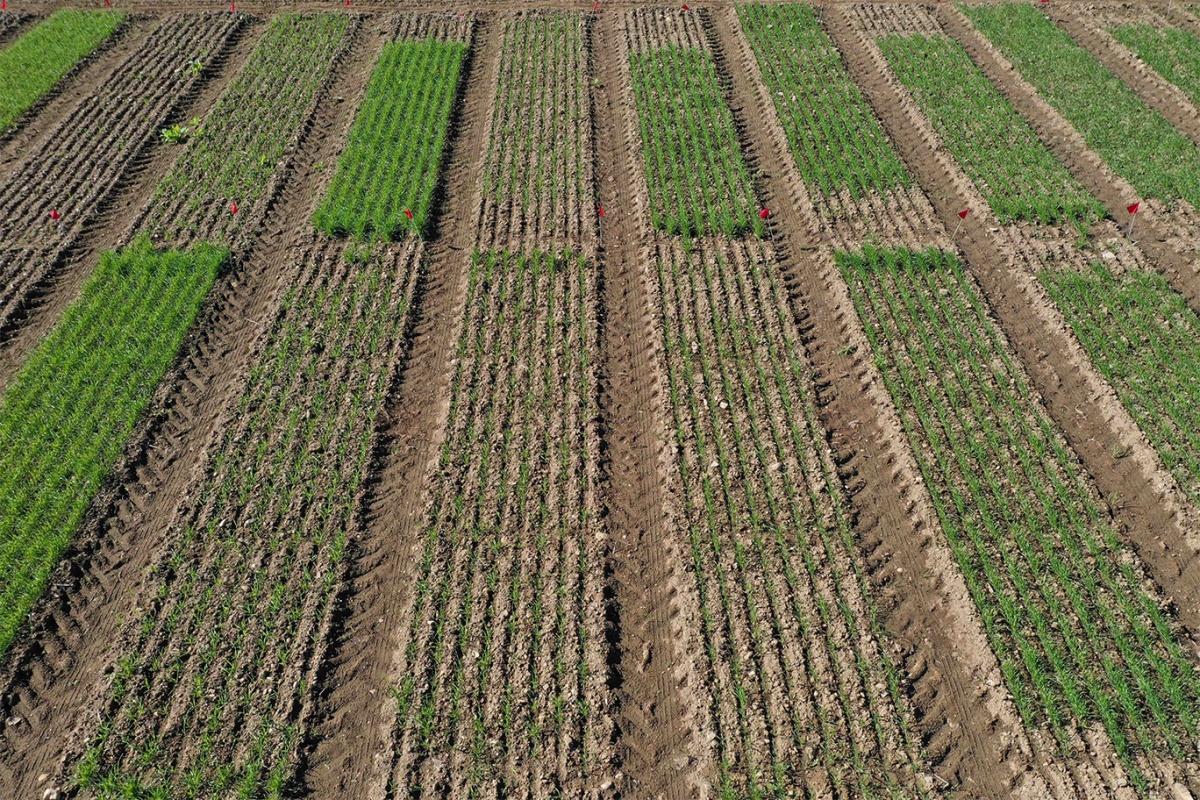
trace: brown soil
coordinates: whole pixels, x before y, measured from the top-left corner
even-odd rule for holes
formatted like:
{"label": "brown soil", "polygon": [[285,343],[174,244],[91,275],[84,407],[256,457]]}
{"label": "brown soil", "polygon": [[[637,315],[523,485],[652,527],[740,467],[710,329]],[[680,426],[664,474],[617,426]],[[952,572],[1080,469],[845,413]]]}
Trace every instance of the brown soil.
{"label": "brown soil", "polygon": [[[225,66],[243,34],[245,18],[191,15],[167,18],[113,74],[100,92],[66,117],[38,151],[30,154],[0,190],[0,213],[7,222],[0,227],[6,245],[0,275],[0,390],[38,340],[53,327],[66,304],[75,297],[101,251],[117,247],[128,238],[128,225],[177,149],[158,141],[159,128],[195,117],[211,87],[224,87]],[[182,58],[200,60],[206,66],[200,77],[178,67]],[[55,198],[40,196],[37,189],[45,184],[56,187]],[[47,222],[51,206],[64,216],[55,226]],[[128,103],[130,96],[142,99],[143,103]]]}
{"label": "brown soil", "polygon": [[608,568],[611,588],[610,614],[617,660],[613,687],[617,693],[618,756],[623,779],[618,788],[630,797],[674,800],[701,795],[714,780],[714,769],[695,730],[696,680],[682,625],[694,628],[695,608],[681,574],[680,543],[670,535],[674,527],[668,512],[664,391],[658,356],[661,346],[651,314],[652,296],[647,285],[648,192],[641,166],[622,17],[605,13],[597,22],[593,43],[593,73],[599,80],[592,90],[596,129],[598,171],[609,178],[600,185],[597,199],[606,216],[600,221],[605,311],[602,382],[608,524],[612,541]]}
{"label": "brown soil", "polygon": [[1161,114],[1194,143],[1200,145],[1200,112],[1184,92],[1164,78],[1090,18],[1086,10],[1056,6],[1046,10],[1047,15],[1125,84],[1149,106]]}
{"label": "brown soil", "polygon": [[[978,209],[964,224],[957,243],[983,288],[1004,331],[1045,402],[1049,412],[1105,497],[1124,536],[1135,548],[1159,586],[1178,604],[1180,621],[1194,637],[1200,618],[1194,613],[1200,594],[1200,563],[1181,523],[1179,499],[1169,490],[1173,483],[1145,452],[1140,459],[1118,459],[1112,454],[1118,445],[1148,447],[1110,388],[1100,379],[1039,287],[1026,272],[1012,270],[1013,244],[1003,236],[965,175],[937,145],[936,136],[887,73],[879,50],[853,30],[844,14],[835,11],[829,15],[829,28],[844,51],[852,73],[884,123],[910,170],[929,194],[946,225],[956,218],[956,211],[966,206]],[[1163,766],[1162,777],[1168,787],[1174,782],[1170,768]],[[1100,757],[1091,759],[1102,774],[1108,771]],[[1109,786],[1121,786],[1121,778],[1108,775]]]}
{"label": "brown soil", "polygon": [[25,633],[6,655],[0,677],[0,719],[21,719],[0,729],[0,786],[6,796],[29,796],[46,788],[38,775],[62,776],[66,758],[78,750],[93,733],[120,638],[139,607],[145,608],[146,572],[161,556],[162,544],[217,432],[229,424],[230,406],[268,322],[276,313],[283,286],[296,266],[295,249],[311,239],[311,235],[295,229],[294,219],[308,219],[328,171],[313,170],[314,163],[332,163],[348,128],[354,104],[321,102],[325,96],[355,97],[363,91],[379,40],[368,35],[318,94],[317,109],[289,164],[290,179],[283,181],[252,249],[235,253],[234,268],[219,281],[184,346],[180,360],[160,386],[149,413],[130,440],[125,461],[93,504],[84,525],[51,579],[51,588],[30,616]]}
{"label": "brown soil", "polygon": [[35,17],[31,14],[7,11],[0,13],[0,45],[4,45],[24,34],[29,27],[34,23]]}
{"label": "brown soil", "polygon": [[315,730],[313,751],[303,781],[315,797],[353,796],[381,800],[387,793],[394,735],[396,702],[388,691],[403,672],[403,641],[408,629],[428,498],[426,491],[445,434],[449,388],[453,374],[452,353],[460,331],[466,293],[466,277],[480,214],[482,161],[496,93],[502,30],[498,18],[482,19],[465,76],[465,91],[456,116],[457,132],[445,165],[445,200],[427,249],[425,285],[419,289],[411,351],[385,415],[375,482],[367,501],[363,525],[355,540],[354,569],[341,625],[322,684],[321,721]]}

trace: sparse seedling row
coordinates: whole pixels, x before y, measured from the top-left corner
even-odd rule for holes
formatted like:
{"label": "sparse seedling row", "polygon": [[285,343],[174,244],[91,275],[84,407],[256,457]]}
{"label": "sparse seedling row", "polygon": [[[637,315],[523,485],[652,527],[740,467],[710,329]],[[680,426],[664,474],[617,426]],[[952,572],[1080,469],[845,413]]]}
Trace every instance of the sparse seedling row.
{"label": "sparse seedling row", "polygon": [[307,252],[208,463],[205,479],[185,504],[154,573],[155,593],[118,658],[112,687],[102,707],[102,723],[76,768],[80,783],[101,798],[279,798],[293,776],[304,729],[298,725],[326,644],[322,638],[331,602],[343,579],[346,542],[353,528],[373,450],[375,424],[396,367],[417,273],[420,249],[340,252],[335,244]]}
{"label": "sparse seedling row", "polygon": [[584,15],[572,12],[524,12],[506,22],[498,89],[484,172],[484,227],[496,248],[513,247],[520,240],[545,248],[555,246],[584,251],[594,219],[594,180],[590,156],[591,112],[587,81],[589,25]]}
{"label": "sparse seedling row", "polygon": [[124,13],[64,9],[56,12],[0,52],[0,77],[5,85],[0,94],[0,133],[6,132],[16,121],[85,57],[116,31],[127,17]]}
{"label": "sparse seedling row", "polygon": [[1188,30],[1174,27],[1158,28],[1147,24],[1117,26],[1111,29],[1111,34],[1167,80],[1179,87],[1195,104],[1200,105],[1200,40]]}
{"label": "sparse seedling row", "polygon": [[988,312],[977,287],[951,254],[939,252],[880,251],[869,248],[858,254],[839,253],[839,264],[933,500],[934,506],[977,608],[1020,716],[1029,728],[1044,728],[1065,754],[1070,754],[1086,726],[1100,724],[1134,783],[1143,791],[1148,786],[1136,760],[1143,750],[1180,758],[1194,758],[1200,691],[1196,670],[1174,633],[1174,622],[1156,598],[1146,593],[1140,561],[1121,542],[1088,477],[1051,422]]}
{"label": "sparse seedling row", "polygon": [[[238,77],[222,96],[204,123],[204,136],[191,140],[170,173],[159,183],[154,210],[146,224],[157,238],[191,241],[200,238],[229,239],[255,208],[312,109],[314,98],[347,43],[353,23],[345,14],[277,15]],[[230,214],[233,201],[238,204],[239,214]]]}
{"label": "sparse seedling row", "polygon": [[406,231],[422,234],[426,229],[440,169],[445,154],[450,120],[469,43],[431,38],[414,41],[398,41],[386,45],[377,64],[329,190],[313,217],[317,228],[332,236],[350,235],[358,239],[397,239]]}
{"label": "sparse seedling row", "polygon": [[42,593],[58,559],[71,540],[92,499],[122,453],[127,438],[149,403],[162,376],[172,361],[228,253],[204,245],[190,252],[156,252],[144,240],[117,254],[108,253],[58,326],[30,357],[0,398],[0,533],[0,655],[6,650],[29,609]]}
{"label": "sparse seedling row", "polygon": [[533,253],[476,252],[471,259],[462,332],[456,346],[445,441],[440,450],[411,612],[395,692],[398,708],[390,797],[405,798],[421,791],[460,797],[552,797],[551,784],[572,796],[582,789],[610,732],[595,701],[603,686],[602,540],[598,498],[599,443],[596,374],[596,277],[593,265],[574,253]]}
{"label": "sparse seedling row", "polygon": [[746,243],[684,253],[680,246],[661,243],[653,261],[662,298],[662,325],[682,503],[705,656],[703,690],[715,739],[719,789],[723,797],[792,797],[796,796],[917,797],[926,793],[917,771],[917,746],[901,691],[901,676],[876,639],[877,623],[839,480],[818,425],[810,371],[804,361],[804,346],[791,320],[787,292],[764,244]]}
{"label": "sparse seedling row", "polygon": [[1002,224],[1022,219],[1048,224],[1074,220],[1086,223],[1103,216],[1104,209],[1045,147],[1025,121],[973,63],[961,45],[946,36],[895,35],[879,38],[878,44],[898,78],[912,94],[952,154],[973,181]]}
{"label": "sparse seedling row", "polygon": [[1087,143],[1107,162],[1114,172],[1129,181],[1141,195],[1171,202],[1181,199],[1200,209],[1200,150],[1091,55],[1036,8],[1024,3],[1004,3],[995,5],[965,4],[961,7],[976,27],[998,47],[1027,81],[1077,129]]}

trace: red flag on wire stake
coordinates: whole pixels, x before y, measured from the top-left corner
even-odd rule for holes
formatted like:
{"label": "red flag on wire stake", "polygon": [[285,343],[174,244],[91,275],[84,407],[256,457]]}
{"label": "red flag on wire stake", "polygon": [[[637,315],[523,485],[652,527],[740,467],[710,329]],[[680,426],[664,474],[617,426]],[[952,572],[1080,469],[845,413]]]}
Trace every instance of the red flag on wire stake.
{"label": "red flag on wire stake", "polygon": [[55,209],[50,210],[50,218],[56,222],[60,220],[61,216],[59,212]]}
{"label": "red flag on wire stake", "polygon": [[0,10],[7,10],[7,4],[6,0],[0,0]]}
{"label": "red flag on wire stake", "polygon": [[689,11],[690,9],[688,5],[687,4],[683,4],[682,6],[682,10],[685,11]]}
{"label": "red flag on wire stake", "polygon": [[232,12],[236,12],[236,4],[235,0],[230,4],[230,11]]}
{"label": "red flag on wire stake", "polygon": [[231,202],[230,211],[231,215],[236,215],[238,212],[238,207],[236,201]]}
{"label": "red flag on wire stake", "polygon": [[407,217],[409,221],[413,221],[413,215],[410,209],[404,209],[404,213]]}
{"label": "red flag on wire stake", "polygon": [[1130,220],[1127,232],[1127,237],[1131,237],[1136,217],[1140,209],[1140,201],[1139,201],[1127,206],[1127,211],[1130,215]]}
{"label": "red flag on wire stake", "polygon": [[598,11],[599,1],[600,0],[595,0],[593,7],[593,13],[595,13]]}
{"label": "red flag on wire stake", "polygon": [[960,229],[963,222],[968,216],[971,210],[969,207],[957,213],[961,221],[956,226],[951,238],[955,239]]}
{"label": "red flag on wire stake", "polygon": [[773,230],[770,221],[771,213],[768,208],[765,207],[760,210],[759,215],[760,219],[766,222],[770,239],[773,241]]}

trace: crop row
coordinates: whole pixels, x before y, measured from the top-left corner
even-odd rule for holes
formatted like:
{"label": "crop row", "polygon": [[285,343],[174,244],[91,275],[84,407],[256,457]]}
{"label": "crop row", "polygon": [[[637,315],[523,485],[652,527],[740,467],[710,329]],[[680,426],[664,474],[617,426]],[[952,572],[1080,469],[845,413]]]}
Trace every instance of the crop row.
{"label": "crop row", "polygon": [[[760,232],[762,228],[750,174],[741,153],[732,114],[726,102],[713,58],[705,46],[661,43],[648,34],[630,48],[632,84],[640,125],[642,152],[649,189],[652,225],[670,234],[694,236],[716,231],[732,236],[749,231]],[[634,30],[653,26],[652,17],[666,13],[660,9],[632,13],[630,20]]]}
{"label": "crop row", "polygon": [[898,78],[909,90],[958,163],[971,178],[1002,223],[1025,219],[1049,224],[1073,219],[1083,224],[1103,216],[1103,209],[1039,140],[1034,132],[973,62],[960,44],[946,36],[893,35],[880,38],[878,44]]}
{"label": "crop row", "polygon": [[1047,270],[1038,275],[1097,367],[1114,388],[1142,431],[1147,435],[1184,491],[1195,501],[1200,501],[1200,318],[1160,275],[1138,271],[1117,275],[1098,262],[1089,271]]}
{"label": "crop row", "polygon": [[685,253],[676,243],[660,243],[653,259],[661,300],[668,387],[683,516],[699,607],[706,712],[714,735],[722,797],[869,796],[914,797],[925,793],[918,771],[919,749],[902,693],[900,674],[876,639],[877,625],[845,498],[817,419],[811,372],[804,360],[804,346],[789,311],[787,290],[765,244],[746,242]]}
{"label": "crop row", "polygon": [[441,164],[445,157],[451,116],[469,43],[428,38],[412,41],[395,41],[385,46],[375,68],[329,190],[313,217],[317,228],[332,236],[349,234],[360,240],[398,238],[405,230],[421,234],[426,230]]}
{"label": "crop row", "polygon": [[[282,14],[275,17],[242,71],[216,104],[203,125],[202,134],[191,139],[170,173],[161,181],[146,224],[157,238],[190,241],[197,237],[229,238],[251,215],[312,108],[317,91],[347,45],[353,23],[346,14]],[[239,214],[231,214],[231,203],[238,204]]]}
{"label": "crop row", "polygon": [[1071,752],[1075,736],[1094,722],[1101,724],[1135,784],[1146,789],[1135,759],[1142,750],[1194,757],[1200,680],[1159,600],[1145,592],[1143,571],[1134,553],[1121,542],[1088,477],[1052,423],[988,312],[979,290],[951,254],[940,252],[880,251],[869,248],[858,254],[839,253],[838,259],[888,389],[892,395],[955,558],[963,574],[1020,715],[1030,729],[1045,726],[1065,754]]}
{"label": "crop row", "polygon": [[1200,39],[1186,29],[1171,27],[1158,28],[1148,24],[1114,26],[1111,30],[1111,34],[1167,80],[1177,86],[1196,104],[1200,105]]}
{"label": "crop row", "polygon": [[203,474],[176,518],[141,607],[119,649],[112,684],[99,706],[101,719],[77,768],[78,780],[101,798],[278,798],[294,773],[333,599],[342,582],[347,538],[354,525],[373,449],[375,426],[398,360],[421,255],[417,246],[377,251],[328,245],[306,252]]}
{"label": "crop row", "polygon": [[30,357],[0,398],[0,543],[0,654],[7,648],[28,611],[44,589],[57,560],[71,540],[89,504],[124,447],[126,439],[148,405],[227,255],[225,251],[203,246],[190,252],[155,252],[143,240],[118,254],[106,253],[78,301],[69,308],[58,326]]}
{"label": "crop row", "polygon": [[594,266],[575,254],[476,252],[471,258],[462,331],[456,345],[446,433],[432,481],[415,592],[394,693],[398,703],[390,796],[529,797],[578,796],[609,734],[598,699],[603,687],[602,529],[597,496],[599,450],[596,366],[596,276]]}
{"label": "crop row", "polygon": [[1090,148],[1094,149],[1117,174],[1129,181],[1140,194],[1170,202],[1182,199],[1200,209],[1200,150],[1156,111],[1152,109],[1095,58],[1033,6],[1017,3],[990,5],[965,5],[961,7],[977,28],[995,44],[1030,84],[1078,130]]}
{"label": "crop row", "polygon": [[802,178],[809,187],[829,196],[846,189],[855,200],[869,193],[909,186],[910,178],[876,117],[847,71],[838,51],[821,26],[814,8],[808,5],[739,5],[738,17],[754,52]]}
{"label": "crop row", "polygon": [[595,195],[591,150],[592,116],[587,78],[589,71],[588,55],[589,23],[584,15],[573,12],[523,12],[506,21],[499,80],[484,170],[484,223],[494,247],[509,247],[522,238],[543,248],[570,247],[581,252],[593,229],[596,212],[592,206]]}
{"label": "crop row", "polygon": [[[97,93],[77,106],[56,128],[44,145],[25,159],[0,189],[0,280],[0,325],[12,314],[28,290],[45,276],[62,250],[83,227],[129,167],[129,161],[154,138],[181,101],[199,81],[207,66],[245,19],[227,14],[192,14],[166,18],[114,72]],[[51,223],[48,206],[63,215],[59,223]]]}
{"label": "crop row", "polygon": [[0,133],[7,131],[13,124],[74,67],[120,27],[127,17],[124,13],[64,9],[56,12],[0,52],[0,71],[6,87],[0,94]]}

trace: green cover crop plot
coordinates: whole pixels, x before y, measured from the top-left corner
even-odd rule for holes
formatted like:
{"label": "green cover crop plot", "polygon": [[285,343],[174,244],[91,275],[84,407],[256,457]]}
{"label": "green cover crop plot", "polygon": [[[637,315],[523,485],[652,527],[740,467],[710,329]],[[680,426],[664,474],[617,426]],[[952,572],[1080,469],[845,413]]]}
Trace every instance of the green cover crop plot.
{"label": "green cover crop plot", "polygon": [[431,486],[423,552],[395,692],[397,707],[390,796],[539,797],[580,795],[611,731],[597,702],[604,683],[601,532],[598,492],[599,446],[596,366],[597,322],[595,267],[575,254],[476,252],[471,258],[462,332],[456,346],[446,433]]}
{"label": "green cover crop plot", "polygon": [[725,100],[713,59],[697,29],[682,43],[664,41],[656,27],[662,10],[635,13],[631,18],[630,70],[640,126],[643,156],[650,193],[650,209],[653,226],[668,233],[693,236],[719,231],[731,236],[762,229],[750,176],[741,154],[731,112]]}
{"label": "green cover crop plot", "polygon": [[849,75],[835,46],[820,26],[816,13],[810,5],[739,5],[738,16],[753,49],[804,182],[827,195],[846,189],[857,200],[870,191],[882,191],[909,185],[910,180],[903,165],[865,99]]}
{"label": "green cover crop plot", "polygon": [[720,794],[724,797],[916,797],[924,794],[915,742],[897,671],[876,638],[874,614],[844,495],[817,419],[812,378],[778,270],[765,244],[748,242],[687,254],[674,242],[660,244],[653,262],[662,298],[662,326],[684,528],[691,548],[686,560],[695,579],[703,650],[701,696],[714,733]]}
{"label": "green cover crop plot", "polygon": [[399,238],[405,230],[420,234],[425,231],[442,161],[445,154],[450,118],[469,44],[430,38],[416,41],[397,41],[386,45],[374,71],[329,191],[314,215],[314,225],[331,236],[348,234],[360,240]]}
{"label": "green cover crop plot", "polygon": [[958,42],[943,36],[882,36],[877,42],[899,80],[908,88],[959,164],[973,180],[1001,222],[1028,220],[1048,224],[1071,220],[1085,221],[1102,217],[1105,212],[1040,141],[1007,100],[992,85]]}
{"label": "green cover crop plot", "polygon": [[190,252],[156,252],[142,241],[119,253],[108,253],[60,324],[31,356],[0,399],[0,545],[0,654],[6,649],[31,606],[41,594],[59,556],[68,545],[97,490],[120,456],[128,435],[145,410],[161,378],[174,359],[227,253],[204,245]]}
{"label": "green cover crop plot", "polygon": [[193,488],[175,520],[148,591],[157,590],[124,639],[111,686],[77,771],[81,784],[101,798],[279,798],[295,772],[312,685],[324,651],[331,601],[343,578],[346,540],[354,525],[373,448],[375,426],[399,355],[421,254],[416,246],[373,253],[332,243],[306,252],[224,430],[209,456],[202,481]]}
{"label": "green cover crop plot", "polygon": [[1179,87],[1195,103],[1200,105],[1200,41],[1189,31],[1175,27],[1157,28],[1147,24],[1117,26],[1109,30],[1111,34],[1167,80]]}
{"label": "green cover crop plot", "polygon": [[1178,757],[1195,755],[1200,690],[1196,669],[1174,635],[1170,617],[1143,588],[1144,577],[1135,555],[1122,544],[1088,477],[1042,407],[997,326],[991,321],[979,290],[951,253],[865,250],[862,254],[839,253],[839,264],[933,500],[934,506],[982,620],[1019,713],[1029,727],[1045,726],[1067,753],[1074,734],[1093,722],[1102,725],[1135,784],[1146,787],[1134,759],[1142,749]]}
{"label": "green cover crop plot", "polygon": [[524,12],[506,22],[500,74],[484,174],[484,238],[496,247],[513,249],[515,240],[532,243],[541,248],[568,247],[584,252],[595,219],[593,170],[591,162],[592,115],[588,90],[588,22],[582,13],[552,12]]}
{"label": "green cover crop plot", "polygon": [[[315,94],[346,45],[352,22],[346,14],[286,15],[276,16],[240,74],[205,119],[203,135],[191,140],[170,173],[158,184],[157,195],[164,207],[155,209],[150,225],[156,237],[187,240],[229,238],[254,209],[312,107]],[[239,205],[239,214],[230,214],[230,203]]]}
{"label": "green cover crop plot", "polygon": [[1098,262],[1089,273],[1066,270],[1043,271],[1039,276],[1095,364],[1117,391],[1122,402],[1158,451],[1164,463],[1192,499],[1200,503],[1200,319],[1160,275],[1132,270],[1118,277]]}
{"label": "green cover crop plot", "polygon": [[962,5],[963,12],[1004,54],[1028,82],[1078,130],[1088,144],[1109,164],[1113,171],[1130,182],[1142,195],[1170,202],[1181,199],[1200,209],[1200,151],[1164,118],[1138,98],[1136,94],[1032,5],[1013,3],[995,5]]}
{"label": "green cover crop plot", "polygon": [[112,34],[126,18],[124,13],[65,9],[56,12],[6,48],[0,51],[0,75],[5,86],[0,92],[0,133],[6,131],[40,98],[49,91],[77,64]]}

